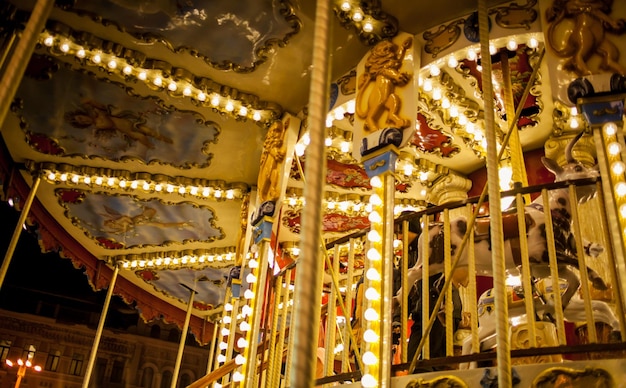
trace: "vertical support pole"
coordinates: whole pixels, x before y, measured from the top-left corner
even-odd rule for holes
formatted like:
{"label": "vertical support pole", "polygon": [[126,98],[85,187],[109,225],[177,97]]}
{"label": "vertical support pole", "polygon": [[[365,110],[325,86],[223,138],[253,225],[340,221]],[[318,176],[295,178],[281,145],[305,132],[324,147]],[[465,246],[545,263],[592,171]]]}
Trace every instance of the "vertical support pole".
{"label": "vertical support pole", "polygon": [[[553,285],[553,290],[559,290],[559,279],[554,234],[554,230],[552,218],[550,211],[544,212],[545,220],[545,226],[546,242],[548,250],[548,254],[550,271],[550,278]],[[554,304],[555,312],[557,315],[556,323],[558,340],[560,345],[565,345],[566,343],[564,321],[562,318],[562,314],[563,308],[561,294],[560,292],[553,291]],[[548,191],[546,189],[542,189],[542,197],[544,209],[550,209],[550,203]],[[559,320],[559,313],[561,318]]]}
{"label": "vertical support pole", "polygon": [[54,0],[37,0],[30,17],[22,34],[8,63],[0,81],[0,125],[4,122],[10,106],[20,84],[29,60],[36,45],[39,35],[42,30],[54,4]]}
{"label": "vertical support pole", "polygon": [[[472,353],[480,353],[480,346],[478,332],[478,324],[477,291],[475,246],[474,233],[470,233],[468,241],[468,273],[469,283],[468,285],[469,305],[466,311],[470,311],[470,321],[472,348]],[[467,204],[467,213],[472,215],[472,204]]]}
{"label": "vertical support pole", "polygon": [[372,208],[369,218],[371,222],[371,228],[368,234],[369,248],[366,255],[371,266],[365,275],[369,281],[363,297],[366,302],[366,309],[364,315],[366,330],[364,334],[365,347],[363,357],[364,368],[361,383],[362,387],[390,387],[391,379],[392,321],[393,273],[394,257],[393,248],[395,179],[394,175],[397,158],[399,154],[395,146],[388,146],[371,154],[364,162],[366,173],[371,177],[370,181],[373,191],[370,201]]}
{"label": "vertical support pole", "polygon": [[[281,309],[280,332],[278,340],[278,344],[276,350],[279,367],[279,376],[278,385],[280,388],[280,370],[282,369],[282,365],[284,352],[284,344],[287,331],[287,318],[290,313],[291,288],[290,290],[291,283],[292,269],[290,268],[285,272],[283,285],[284,289],[282,294]],[[286,364],[285,369],[285,375],[288,374],[287,370],[288,366]],[[292,338],[290,334],[288,338]]]}
{"label": "vertical support pole", "polygon": [[352,319],[353,293],[352,289],[353,287],[354,267],[355,245],[355,239],[351,238],[349,241],[348,264],[345,297],[345,303],[346,311],[344,311],[345,322],[343,334],[344,347],[342,357],[341,372],[344,373],[350,371],[350,350],[353,345],[352,336],[351,337],[352,331],[351,323]]}
{"label": "vertical support pole", "polygon": [[392,327],[393,272],[394,260],[393,243],[395,194],[395,177],[393,173],[395,170],[395,158],[392,157],[389,166],[390,170],[384,175],[384,205],[383,244],[383,278],[382,301],[381,305],[382,311],[381,317],[382,321],[380,335],[382,339],[381,354],[381,374],[380,387],[391,387],[391,381]]}
{"label": "vertical support pole", "polygon": [[[336,342],[337,332],[337,308],[338,300],[341,296],[339,290],[333,282],[328,299],[327,322],[325,345],[326,350],[324,364],[324,375],[326,376],[331,375],[334,368],[334,350]],[[333,278],[337,278],[339,275],[340,245],[336,244],[333,250],[333,259],[331,263],[331,269]]]}
{"label": "vertical support pole", "polygon": [[[429,277],[430,279],[429,252],[430,241],[429,238],[429,222],[428,215],[424,214],[422,217],[422,224],[424,225],[422,235],[423,236],[421,244],[418,249],[422,250],[419,256],[423,258],[422,273],[422,291],[420,289],[422,301],[422,317],[416,317],[413,319],[422,319],[422,330],[427,327],[430,319],[430,299],[429,301],[430,286]],[[424,341],[426,336],[422,336],[421,343],[423,343],[423,359],[430,359],[430,341]],[[412,373],[416,359],[417,359],[419,350],[419,345],[416,353],[411,361],[411,366],[408,373]]]}
{"label": "vertical support pole", "polygon": [[[534,314],[534,295],[531,280],[530,263],[528,249],[528,241],[526,232],[525,211],[524,201],[522,195],[518,193],[516,196],[516,202],[518,227],[519,233],[519,244],[521,249],[522,271],[522,283],[525,297],[524,300],[526,316],[531,318]],[[536,325],[534,319],[527,319],[527,323],[529,336],[529,344],[532,348],[537,347]],[[557,293],[560,288],[558,286],[553,288]]]}
{"label": "vertical support pole", "polygon": [[[617,276],[617,274],[626,274],[626,235],[624,222],[620,212],[625,203],[624,197],[616,195],[614,187],[626,180],[624,174],[611,173],[611,167],[626,162],[626,144],[624,144],[624,137],[623,126],[618,126],[614,123],[607,123],[602,127],[594,128],[594,141],[596,145],[598,162],[602,178],[602,190],[605,206],[604,216],[608,225],[618,226],[608,228],[613,254],[612,272],[614,272],[615,285],[618,297],[618,312],[626,311],[626,276]],[[608,146],[611,142],[619,144],[620,153],[608,153]],[[624,314],[618,314],[620,322],[620,328],[622,333],[626,332],[626,327]]]}
{"label": "vertical support pole", "polygon": [[[445,292],[444,308],[445,310],[445,329],[446,345],[445,354],[449,357],[454,355],[453,321],[452,286],[449,286]],[[450,213],[449,209],[445,208],[443,214],[444,226],[444,274],[449,274],[451,278],[453,274],[452,269],[452,257],[451,236]]]}
{"label": "vertical support pole", "polygon": [[111,280],[104,303],[103,310],[100,318],[90,356],[83,381],[82,388],[89,388],[89,382],[95,363],[96,357],[102,334],[105,322],[116,281],[119,271],[119,266],[115,263],[113,274]]}
{"label": "vertical support pole", "polygon": [[212,339],[211,343],[209,347],[209,353],[207,363],[206,374],[210,373],[213,369],[213,365],[215,358],[215,353],[217,341],[218,327],[220,326],[215,322],[213,322],[213,332]]}
{"label": "vertical support pole", "polygon": [[30,210],[41,180],[41,176],[37,175],[33,184],[30,192],[22,208],[21,213],[16,226],[0,269],[0,290],[3,283],[10,263],[21,233],[23,225]]}
{"label": "vertical support pole", "polygon": [[[406,340],[408,337],[408,296],[413,286],[408,284],[408,273],[409,251],[409,220],[404,220],[401,225],[402,235],[402,248],[401,275],[401,291],[400,321],[401,325],[400,330],[400,341],[401,363],[407,363],[408,341]],[[417,319],[415,316],[413,319]]]}
{"label": "vertical support pole", "polygon": [[245,387],[250,388],[256,386],[257,370],[257,354],[260,338],[261,320],[262,316],[261,311],[265,303],[265,299],[267,283],[268,263],[271,252],[270,242],[273,223],[270,217],[265,217],[255,226],[256,230],[254,233],[259,235],[254,243],[258,245],[258,267],[256,270],[255,281],[251,284],[249,289],[251,297],[248,302],[252,312],[249,319],[250,327],[246,335],[247,346],[244,352],[244,363],[241,365],[244,371]]}
{"label": "vertical support pole", "polygon": [[315,375],[316,353],[318,338],[318,324],[321,311],[321,276],[323,261],[320,256],[321,236],[319,232],[322,219],[322,196],[326,166],[325,145],[325,125],[328,103],[329,67],[330,13],[329,0],[317,0],[316,5],[316,13],[313,44],[313,66],[309,99],[310,144],[307,148],[307,162],[305,166],[306,185],[304,191],[306,204],[302,214],[301,255],[296,273],[294,319],[293,325],[294,341],[290,343],[293,348],[290,354],[292,365],[290,372],[290,384],[295,387],[308,387],[313,385]]}
{"label": "vertical support pole", "polygon": [[271,318],[271,328],[269,336],[270,346],[269,344],[268,366],[266,375],[266,379],[268,382],[267,386],[272,387],[278,387],[280,380],[280,365],[282,358],[282,354],[277,352],[278,344],[279,330],[280,306],[282,297],[284,274],[282,274],[274,278],[274,297]]}
{"label": "vertical support pole", "polygon": [[491,226],[492,235],[491,239],[493,259],[492,263],[496,313],[497,363],[498,386],[505,387],[512,386],[509,328],[506,294],[504,252],[502,217],[500,206],[500,193],[498,167],[499,163],[495,130],[494,96],[492,80],[492,70],[489,39],[489,20],[487,0],[479,0],[478,11],[480,44],[481,50],[481,63],[483,67],[482,87],[485,107],[484,109],[487,145],[487,166],[489,205],[490,216],[492,221]]}
{"label": "vertical support pole", "polygon": [[185,285],[182,284],[180,285],[189,290],[190,294],[186,315],[183,327],[181,333],[181,337],[178,350],[173,373],[173,377],[172,381],[171,388],[176,388],[183,355],[184,348],[187,336],[187,333],[193,306],[193,302],[196,291],[192,289]]}
{"label": "vertical support pole", "polygon": [[[504,49],[500,51],[500,59],[502,72],[504,95],[505,109],[509,131],[512,131],[509,138],[509,148],[511,156],[512,178],[516,184],[520,184],[524,187],[528,186],[528,182],[519,133],[516,121],[518,117],[515,113],[516,112],[513,97],[508,50]],[[526,203],[530,203],[530,195],[526,194],[525,197]]]}
{"label": "vertical support pole", "polygon": [[[571,207],[571,212],[573,231],[576,244],[578,260],[578,264],[580,280],[580,289],[582,293],[582,297],[584,302],[585,314],[587,321],[588,338],[590,343],[597,343],[597,333],[593,316],[593,310],[591,304],[592,299],[589,288],[589,278],[588,273],[585,269],[587,268],[585,257],[585,252],[579,218],[578,207],[577,205]],[[576,192],[576,186],[573,184],[569,184],[569,197],[573,204],[578,204],[578,200]]]}

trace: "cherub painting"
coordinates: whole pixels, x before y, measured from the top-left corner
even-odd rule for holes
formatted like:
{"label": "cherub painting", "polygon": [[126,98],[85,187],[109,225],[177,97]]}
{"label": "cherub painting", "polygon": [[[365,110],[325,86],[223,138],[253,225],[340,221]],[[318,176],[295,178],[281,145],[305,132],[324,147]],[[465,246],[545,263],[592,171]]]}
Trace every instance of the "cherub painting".
{"label": "cherub painting", "polygon": [[87,99],[80,104],[78,109],[65,112],[64,116],[66,121],[76,128],[93,129],[95,138],[105,140],[115,136],[120,136],[130,147],[133,143],[137,142],[150,149],[155,148],[154,141],[160,141],[171,145],[173,141],[170,137],[160,134],[154,129],[148,126],[145,118],[131,111],[121,110],[111,105],[105,105],[93,100]]}
{"label": "cherub painting", "polygon": [[[52,72],[50,77],[25,76],[16,96],[23,102],[15,112],[25,124],[26,138],[32,148],[41,153],[51,153],[50,148],[59,156],[80,156],[97,157],[113,161],[133,159],[147,163],[158,163],[187,168],[191,166],[207,167],[211,159],[210,143],[216,143],[220,129],[217,124],[206,120],[196,112],[179,110],[154,97],[140,97],[123,85],[86,74],[72,71],[61,67]],[[31,62],[33,68],[40,68],[42,59],[34,56]]]}

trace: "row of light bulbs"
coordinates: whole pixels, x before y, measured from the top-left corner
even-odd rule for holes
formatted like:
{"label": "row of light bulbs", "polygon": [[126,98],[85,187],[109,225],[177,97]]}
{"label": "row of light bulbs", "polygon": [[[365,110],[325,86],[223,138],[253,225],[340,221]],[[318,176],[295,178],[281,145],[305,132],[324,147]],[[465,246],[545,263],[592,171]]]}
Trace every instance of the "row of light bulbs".
{"label": "row of light bulbs", "polygon": [[133,191],[141,191],[147,193],[158,193],[175,194],[219,201],[224,200],[241,200],[247,191],[247,185],[240,183],[230,184],[220,181],[214,181],[186,178],[186,182],[178,183],[174,178],[159,174],[139,173],[131,174],[126,171],[120,171],[107,169],[106,171],[89,167],[78,167],[46,163],[41,166],[42,176],[49,182],[55,184],[66,184],[85,185],[91,188],[97,188]]}
{"label": "row of light bulbs", "polygon": [[235,258],[235,247],[228,247],[224,248],[202,249],[190,251],[190,250],[179,252],[156,252],[139,255],[132,254],[115,256],[110,259],[122,268],[131,270],[152,269],[158,270],[171,269],[186,267],[202,266],[211,263],[221,263],[225,266],[234,264]]}
{"label": "row of light bulbs", "polygon": [[384,202],[382,198],[385,194],[382,179],[378,176],[374,176],[370,181],[373,191],[370,200],[372,210],[369,215],[369,220],[371,224],[370,230],[367,235],[369,246],[366,256],[369,262],[365,276],[367,280],[364,295],[366,306],[364,313],[365,329],[363,336],[365,346],[362,358],[364,369],[360,384],[366,388],[379,387],[380,355],[380,322],[382,279],[383,267],[382,260],[383,226]]}
{"label": "row of light bulbs", "polygon": [[[369,196],[358,196],[361,198],[355,199],[339,199],[327,198],[322,201],[322,206],[326,213],[340,213],[353,216],[366,216],[370,214],[373,208],[369,200]],[[394,208],[395,217],[404,211],[417,211],[422,210],[425,206],[425,201],[406,198],[397,198]],[[304,196],[293,194],[285,197],[283,204],[294,210],[299,210],[304,207],[306,202]],[[423,189],[421,192],[422,197],[427,196],[427,190]]]}
{"label": "row of light bulbs", "polygon": [[367,33],[372,33],[375,29],[377,24],[375,19],[370,15],[363,11],[363,10],[358,4],[356,5],[352,4],[352,2],[348,0],[339,0],[337,3],[339,8],[342,11],[347,13],[352,21],[357,25],[359,25],[362,30]]}
{"label": "row of light bulbs", "polygon": [[257,109],[248,105],[244,101],[228,96],[224,96],[217,92],[211,92],[197,86],[190,80],[174,78],[162,70],[146,68],[133,64],[125,58],[94,48],[89,48],[74,42],[70,37],[44,30],[40,37],[40,43],[59,54],[66,55],[72,55],[81,60],[99,67],[108,72],[117,74],[123,78],[133,77],[146,84],[153,89],[168,91],[170,95],[177,97],[188,97],[200,104],[206,104],[222,113],[229,114],[238,119],[250,119],[263,124],[267,124],[274,120],[276,112],[264,109]]}
{"label": "row of light bulbs", "polygon": [[[626,164],[623,157],[623,146],[618,140],[618,128],[615,122],[610,122],[603,125],[602,129],[603,133],[605,150],[609,166],[611,182],[613,189],[615,202],[620,220],[620,225],[626,225]],[[622,231],[622,238],[626,240],[626,227]]]}
{"label": "row of light bulbs", "polygon": [[244,340],[239,344],[240,352],[235,361],[239,369],[232,374],[233,382],[240,382],[244,381],[250,349],[249,343],[256,340],[251,337],[252,333],[251,328],[251,322],[253,322],[255,312],[253,307],[259,288],[263,286],[258,284],[259,266],[259,261],[258,250],[249,259],[246,263],[249,271],[246,276],[246,280],[248,287],[243,294],[243,301],[241,321],[239,328],[243,334],[245,332]]}

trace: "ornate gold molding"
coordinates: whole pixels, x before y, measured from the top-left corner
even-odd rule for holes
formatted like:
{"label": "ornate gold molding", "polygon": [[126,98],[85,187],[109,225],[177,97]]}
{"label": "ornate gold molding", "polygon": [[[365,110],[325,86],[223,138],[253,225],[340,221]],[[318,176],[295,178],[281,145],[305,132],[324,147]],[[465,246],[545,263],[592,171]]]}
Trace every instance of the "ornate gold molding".
{"label": "ornate gold molding", "polygon": [[449,173],[442,177],[431,186],[428,197],[428,202],[438,205],[442,205],[448,203],[456,202],[464,200],[468,198],[468,191],[471,189],[472,181],[459,175],[451,173]]}
{"label": "ornate gold molding", "polygon": [[[399,31],[398,23],[395,17],[383,11],[380,0],[372,0],[352,1],[340,0],[335,2],[334,11],[340,23],[345,29],[353,28],[362,42],[370,46],[372,46],[383,40],[395,37]],[[355,17],[355,12],[360,12],[360,17]],[[350,8],[342,6],[346,3],[350,4]],[[368,22],[371,27],[366,27]],[[372,31],[366,31],[370,28]]]}
{"label": "ornate gold molding", "polygon": [[456,376],[452,375],[445,375],[436,377],[430,380],[419,378],[411,381],[404,387],[409,388],[468,388],[469,386],[460,378]]}
{"label": "ornate gold molding", "polygon": [[[50,22],[40,38],[40,42],[50,55],[60,58],[71,55],[83,68],[95,67],[109,75],[115,75],[127,82],[135,81],[144,83],[153,90],[165,93],[175,98],[190,98],[195,105],[210,108],[219,114],[227,114],[237,120],[253,119],[265,128],[282,116],[283,110],[277,103],[260,100],[258,96],[219,83],[207,77],[197,77],[186,69],[174,66],[168,62],[148,57],[145,53],[125,47],[118,43],[102,39],[90,33],[76,30],[60,22]],[[224,103],[225,98],[237,103],[230,107]],[[175,82],[176,88],[170,87],[170,81]],[[156,83],[157,77],[164,81]],[[257,120],[255,113],[260,115]],[[216,104],[214,98],[219,99]]]}
{"label": "ornate gold molding", "polygon": [[[558,136],[551,136],[545,143],[544,148],[546,157],[555,160],[561,167],[567,163],[564,152],[566,147],[578,132],[569,132]],[[576,144],[572,152],[573,157],[585,165],[592,166],[596,164],[595,160],[596,156],[596,148],[592,136],[583,136]]]}
{"label": "ornate gold molding", "polygon": [[584,386],[610,388],[615,387],[615,382],[609,372],[605,369],[593,367],[587,367],[582,370],[564,367],[555,367],[544,370],[533,380],[531,388],[548,388],[560,386],[573,386],[571,382],[576,381],[576,386],[582,387]]}
{"label": "ornate gold molding", "polygon": [[495,15],[495,20],[498,25],[503,28],[510,28],[508,29],[521,28],[530,29],[531,24],[537,20],[538,12],[533,7],[537,4],[537,0],[529,0],[523,5],[519,5],[515,2],[511,3],[506,6],[494,8],[490,13]]}
{"label": "ornate gold molding", "polygon": [[175,47],[166,39],[162,36],[156,33],[147,33],[131,32],[116,21],[102,18],[101,16],[88,11],[73,9],[71,2],[67,2],[59,7],[65,11],[74,13],[80,16],[85,16],[105,26],[114,26],[120,31],[131,34],[134,38],[145,43],[161,43],[169,50],[175,53],[181,53],[186,52],[191,55],[203,60],[212,67],[219,70],[233,71],[239,73],[249,73],[255,71],[258,66],[266,62],[272,52],[278,47],[284,46],[289,43],[290,39],[300,31],[302,27],[302,21],[297,17],[294,6],[290,0],[280,0],[275,2],[277,5],[274,11],[276,15],[280,15],[287,23],[291,30],[280,39],[267,39],[262,46],[255,49],[254,53],[257,59],[249,66],[243,66],[230,61],[215,61],[192,47],[186,46]]}

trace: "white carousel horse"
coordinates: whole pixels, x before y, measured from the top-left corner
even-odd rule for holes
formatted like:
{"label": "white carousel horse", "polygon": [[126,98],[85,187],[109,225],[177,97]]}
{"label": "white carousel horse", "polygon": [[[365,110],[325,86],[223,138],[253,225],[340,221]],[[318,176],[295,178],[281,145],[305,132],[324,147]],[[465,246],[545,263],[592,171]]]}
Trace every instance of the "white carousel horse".
{"label": "white carousel horse", "polygon": [[[571,208],[572,204],[567,187],[548,191],[550,210],[553,226],[559,277],[567,281],[568,286],[562,298],[563,306],[567,306],[579,287],[580,281],[578,276],[570,267],[578,268],[578,263],[576,245],[571,226]],[[525,219],[531,275],[538,279],[549,277],[550,273],[545,223],[545,215],[541,195],[525,207]],[[562,167],[549,158],[542,158],[543,165],[556,176],[556,182],[595,177],[599,175],[597,167],[587,167],[572,157],[573,145],[582,137],[581,132],[566,147],[565,154],[567,163]],[[483,218],[475,224],[481,226],[487,233],[476,232],[480,227],[474,228],[476,273],[479,275],[492,276],[492,257],[490,244],[488,219]],[[442,223],[433,223],[428,227],[429,243],[429,275],[442,273],[444,269],[444,229]],[[505,268],[510,271],[520,270],[519,251],[515,245],[519,240],[519,232],[517,228],[517,219],[514,214],[507,219],[504,215]],[[460,216],[450,221],[451,256],[454,258],[466,232],[468,224],[466,217]],[[416,263],[408,272],[408,284],[412,285],[422,278],[422,241],[424,234],[419,235],[418,249],[419,255]],[[595,184],[576,188],[579,204],[591,199],[595,194]],[[600,276],[591,268],[587,268],[588,276],[594,287],[600,290],[607,290],[606,285]],[[585,253],[595,257],[603,251],[602,246],[594,243],[585,243]],[[457,269],[468,266],[468,249],[464,249],[458,260]],[[400,302],[401,289],[395,295],[396,303]],[[508,230],[507,225],[514,225],[513,230]]]}
{"label": "white carousel horse", "polygon": [[[495,346],[496,321],[493,289],[488,289],[480,296],[477,303],[478,325],[478,341],[480,345],[479,351],[487,350]],[[591,306],[593,313],[593,321],[605,323],[612,328],[611,338],[621,338],[619,321],[614,312],[606,302],[598,300],[591,300]],[[526,315],[523,290],[519,287],[512,287],[507,287],[508,310],[509,322],[519,320]],[[563,319],[568,322],[585,322],[589,319],[586,315],[584,301],[579,297],[573,297],[563,311]],[[536,293],[533,297],[534,312],[539,318],[553,312],[553,304],[549,303],[550,297],[544,301]],[[472,337],[468,336],[464,341],[462,347],[462,355],[472,354]],[[552,287],[547,285],[544,297],[552,294]],[[561,294],[568,284],[561,283]],[[460,365],[462,369],[469,367],[465,363]]]}

